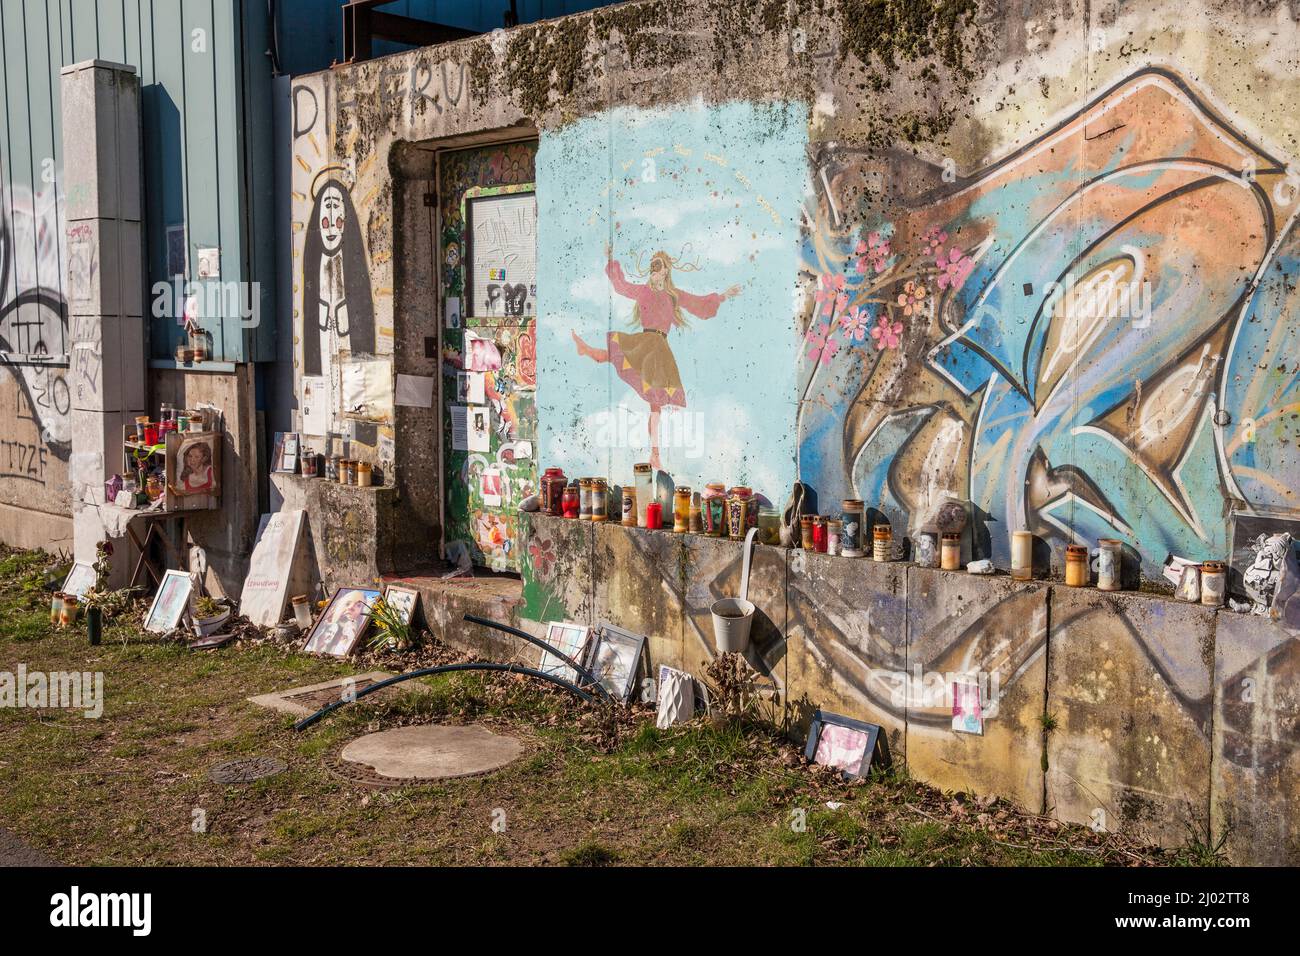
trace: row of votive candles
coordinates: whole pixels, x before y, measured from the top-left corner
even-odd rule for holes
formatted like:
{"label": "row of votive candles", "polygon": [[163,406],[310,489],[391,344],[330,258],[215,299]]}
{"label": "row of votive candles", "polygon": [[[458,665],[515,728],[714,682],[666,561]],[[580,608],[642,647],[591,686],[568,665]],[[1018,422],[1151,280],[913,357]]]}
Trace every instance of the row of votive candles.
{"label": "row of votive candles", "polygon": [[[842,519],[816,515],[801,517],[801,543],[804,550],[848,557],[863,557],[867,552],[860,535],[865,512],[862,500],[849,499],[842,502]],[[1213,606],[1222,605],[1226,596],[1227,566],[1219,560],[1183,565],[1176,594],[1181,600]],[[924,532],[914,538],[915,560],[918,565],[954,571],[961,570],[961,534],[948,532],[940,535]],[[1111,591],[1122,590],[1123,543],[1117,539],[1103,539],[1098,542],[1097,589]],[[1012,578],[1026,582],[1034,577],[1033,535],[1026,530],[1012,533]],[[1065,585],[1073,587],[1087,587],[1091,581],[1089,550],[1085,545],[1071,544],[1065,548]],[[877,561],[894,560],[893,527],[886,523],[872,525],[870,556]]]}

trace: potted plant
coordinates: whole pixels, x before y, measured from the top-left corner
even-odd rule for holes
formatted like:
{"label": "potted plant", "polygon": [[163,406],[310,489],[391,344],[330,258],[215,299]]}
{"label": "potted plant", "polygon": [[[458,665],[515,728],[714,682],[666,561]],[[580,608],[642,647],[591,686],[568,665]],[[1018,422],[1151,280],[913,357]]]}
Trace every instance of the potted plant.
{"label": "potted plant", "polygon": [[204,638],[215,634],[230,618],[232,609],[207,596],[196,599],[193,617],[193,625],[199,637]]}

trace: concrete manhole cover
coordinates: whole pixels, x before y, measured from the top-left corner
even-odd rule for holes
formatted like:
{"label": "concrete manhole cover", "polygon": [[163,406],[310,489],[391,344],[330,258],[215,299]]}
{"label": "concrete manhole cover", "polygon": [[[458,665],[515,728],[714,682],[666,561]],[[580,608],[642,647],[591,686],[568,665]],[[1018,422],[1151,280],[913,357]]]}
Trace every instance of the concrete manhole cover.
{"label": "concrete manhole cover", "polygon": [[341,763],[364,765],[381,779],[405,781],[435,780],[480,775],[499,769],[518,758],[523,752],[523,745],[516,739],[495,734],[480,726],[432,726],[425,725],[399,728],[365,736],[346,745],[340,755]]}
{"label": "concrete manhole cover", "polygon": [[209,771],[210,780],[220,784],[234,784],[247,783],[277,775],[287,769],[287,764],[281,760],[269,757],[252,757],[239,759],[218,765]]}

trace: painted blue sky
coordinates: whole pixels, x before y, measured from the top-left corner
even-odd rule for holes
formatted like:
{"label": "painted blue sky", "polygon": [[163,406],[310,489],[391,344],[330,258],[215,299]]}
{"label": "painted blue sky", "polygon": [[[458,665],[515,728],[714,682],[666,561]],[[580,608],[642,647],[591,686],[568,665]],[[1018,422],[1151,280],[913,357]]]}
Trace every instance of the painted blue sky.
{"label": "painted blue sky", "polygon": [[591,117],[542,136],[538,155],[539,261],[538,398],[541,466],[561,465],[569,475],[604,475],[619,483],[631,481],[633,463],[648,460],[647,404],[608,366],[577,355],[571,332],[602,349],[609,331],[631,331],[633,302],[614,293],[604,271],[608,244],[632,282],[643,282],[651,254],[662,249],[680,262],[673,279],[680,290],[703,295],[741,287],[708,321],[687,316],[689,327],[672,329],[669,339],[687,396],[687,409],[665,410],[660,428],[664,468],[679,482],[698,487],[707,480],[749,484],[775,501],[783,501],[795,477],[796,335],[794,303],[798,266],[799,212],[806,188],[807,113],[802,104],[697,104],[668,111],[623,108]]}

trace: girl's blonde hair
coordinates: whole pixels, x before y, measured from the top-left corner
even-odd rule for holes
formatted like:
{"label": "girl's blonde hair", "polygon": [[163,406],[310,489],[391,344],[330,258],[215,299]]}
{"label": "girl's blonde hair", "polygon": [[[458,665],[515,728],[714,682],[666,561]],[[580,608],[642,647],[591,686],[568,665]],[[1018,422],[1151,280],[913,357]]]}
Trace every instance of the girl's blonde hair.
{"label": "girl's blonde hair", "polygon": [[[660,250],[651,255],[647,278],[657,271],[664,271],[664,289],[668,294],[673,304],[674,324],[679,327],[688,327],[688,323],[679,305],[679,294],[672,280],[672,271],[677,262],[664,251]],[[641,328],[640,310],[639,305],[634,305],[632,319],[632,328]]]}

